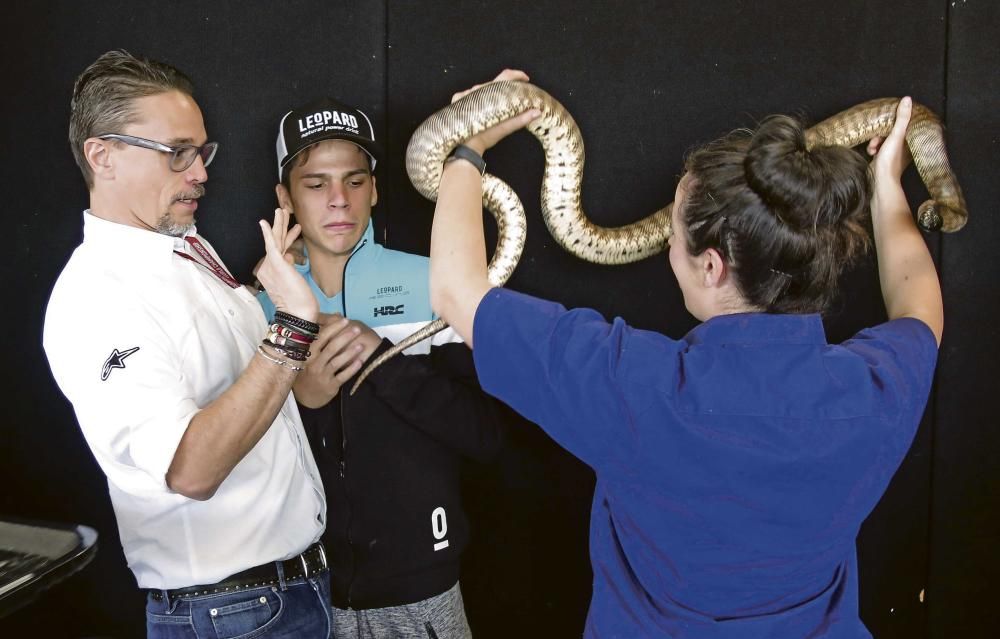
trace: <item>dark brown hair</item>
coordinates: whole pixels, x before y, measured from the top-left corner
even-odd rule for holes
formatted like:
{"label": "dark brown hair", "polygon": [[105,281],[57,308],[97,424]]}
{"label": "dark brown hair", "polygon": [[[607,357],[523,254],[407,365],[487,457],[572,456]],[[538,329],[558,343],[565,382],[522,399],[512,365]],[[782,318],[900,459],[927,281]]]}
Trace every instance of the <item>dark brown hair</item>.
{"label": "dark brown hair", "polygon": [[76,80],[71,101],[69,136],[72,151],[89,189],[93,187],[93,176],[83,152],[84,142],[89,138],[111,133],[119,133],[136,118],[135,99],[173,90],[189,95],[193,95],[193,84],[187,76],[168,64],[136,57],[123,50],[114,50],[103,54],[80,74]]}
{"label": "dark brown hair", "polygon": [[307,163],[314,145],[310,145],[303,149],[290,160],[285,166],[282,171],[281,182],[289,192],[291,192],[290,177],[294,168],[301,166]]}
{"label": "dark brown hair", "polygon": [[739,130],[690,154],[685,165],[690,177],[682,210],[688,234],[688,252],[697,256],[709,248],[718,249],[746,302],[767,313],[804,313],[825,312],[836,295],[839,276],[870,244],[864,222],[869,211],[871,192],[867,161],[856,151],[842,147],[806,148],[803,124],[787,116],[773,116],[765,119],[755,131]]}
{"label": "dark brown hair", "polygon": [[[306,147],[292,158],[285,166],[282,171],[281,178],[281,184],[291,193],[290,177],[294,168],[299,167],[307,163],[313,149],[316,145],[323,141],[321,141]],[[368,163],[366,154],[366,166],[369,176],[373,175],[372,171]],[[358,152],[365,153],[364,149],[358,146]]]}

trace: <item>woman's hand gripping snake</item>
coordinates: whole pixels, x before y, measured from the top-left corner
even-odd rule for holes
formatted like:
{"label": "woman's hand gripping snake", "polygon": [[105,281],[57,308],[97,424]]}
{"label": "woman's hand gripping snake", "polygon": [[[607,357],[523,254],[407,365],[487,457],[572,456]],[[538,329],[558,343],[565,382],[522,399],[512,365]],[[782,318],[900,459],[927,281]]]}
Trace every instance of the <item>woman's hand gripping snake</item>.
{"label": "woman's hand gripping snake", "polygon": [[[564,249],[584,260],[600,264],[624,264],[638,261],[664,250],[670,231],[670,204],[631,224],[612,228],[595,226],[584,213],[581,200],[584,153],[583,137],[573,118],[559,102],[540,88],[525,82],[496,81],[488,83],[427,118],[412,135],[406,153],[407,174],[417,191],[436,202],[444,161],[454,147],[479,132],[534,107],[542,114],[526,127],[542,144],[545,161],[541,200],[542,216],[551,235]],[[918,171],[931,197],[918,208],[917,221],[924,230],[954,232],[962,228],[968,219],[964,198],[947,158],[941,122],[932,111],[915,103],[906,139]],[[497,219],[498,243],[488,269],[489,283],[501,287],[512,274],[521,255],[527,234],[524,207],[515,192],[496,176],[486,173],[483,177],[483,206]],[[807,146],[857,146],[875,137],[884,137],[891,130],[898,100],[892,97],[868,101],[836,114],[806,131]],[[371,371],[396,354],[446,328],[447,324],[439,318],[406,338],[368,364],[351,389],[352,395]]]}

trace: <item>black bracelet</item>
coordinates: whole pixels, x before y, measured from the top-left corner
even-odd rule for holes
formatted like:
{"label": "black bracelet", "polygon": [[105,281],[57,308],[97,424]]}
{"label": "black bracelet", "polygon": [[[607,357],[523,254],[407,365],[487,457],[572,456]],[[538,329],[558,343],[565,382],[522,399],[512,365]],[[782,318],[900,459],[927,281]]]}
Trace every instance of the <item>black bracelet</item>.
{"label": "black bracelet", "polygon": [[311,351],[294,349],[272,343],[272,342],[265,340],[262,343],[292,360],[303,362],[311,355]]}
{"label": "black bracelet", "polygon": [[309,355],[309,344],[298,342],[277,334],[269,330],[263,338],[262,343],[287,353],[295,353],[300,354],[304,357]]}
{"label": "black bracelet", "polygon": [[318,334],[320,329],[318,324],[309,321],[281,311],[276,311],[274,317],[275,321],[288,325],[289,327],[298,328],[309,333]]}
{"label": "black bracelet", "polygon": [[463,159],[469,162],[475,166],[482,176],[485,174],[486,164],[482,156],[470,148],[462,144],[458,144],[452,151],[446,159],[446,162],[456,159]]}

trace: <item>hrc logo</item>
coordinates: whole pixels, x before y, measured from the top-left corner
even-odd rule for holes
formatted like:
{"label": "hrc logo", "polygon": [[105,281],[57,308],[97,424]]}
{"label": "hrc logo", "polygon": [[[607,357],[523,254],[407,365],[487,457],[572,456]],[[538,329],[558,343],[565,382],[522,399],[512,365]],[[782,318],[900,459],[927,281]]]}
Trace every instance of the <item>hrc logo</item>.
{"label": "hrc logo", "polygon": [[381,315],[387,316],[392,315],[399,315],[404,313],[404,303],[396,306],[391,305],[373,308],[374,313],[373,317],[377,317]]}

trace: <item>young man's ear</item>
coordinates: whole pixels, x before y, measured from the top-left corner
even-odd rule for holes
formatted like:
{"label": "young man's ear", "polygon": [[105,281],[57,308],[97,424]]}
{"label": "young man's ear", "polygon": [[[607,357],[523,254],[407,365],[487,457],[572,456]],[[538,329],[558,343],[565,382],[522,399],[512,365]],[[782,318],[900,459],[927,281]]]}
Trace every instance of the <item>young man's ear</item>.
{"label": "young man's ear", "polygon": [[377,204],[378,198],[376,182],[376,179],[374,175],[371,176],[372,184],[372,190],[371,201],[370,206],[374,206]]}
{"label": "young man's ear", "polygon": [[294,211],[289,191],[282,183],[278,183],[275,188],[276,195],[280,207],[285,209],[294,214]]}
{"label": "young man's ear", "polygon": [[102,179],[110,179],[114,177],[114,169],[109,146],[109,141],[96,138],[89,138],[84,142],[83,153],[86,160],[96,181]]}

